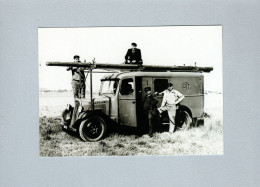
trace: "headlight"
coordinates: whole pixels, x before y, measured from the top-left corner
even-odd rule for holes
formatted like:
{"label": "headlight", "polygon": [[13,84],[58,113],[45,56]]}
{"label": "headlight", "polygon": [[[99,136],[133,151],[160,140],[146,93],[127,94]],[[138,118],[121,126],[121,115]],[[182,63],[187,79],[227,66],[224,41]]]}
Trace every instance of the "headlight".
{"label": "headlight", "polygon": [[85,109],[81,106],[79,106],[78,111],[78,113],[80,113]]}

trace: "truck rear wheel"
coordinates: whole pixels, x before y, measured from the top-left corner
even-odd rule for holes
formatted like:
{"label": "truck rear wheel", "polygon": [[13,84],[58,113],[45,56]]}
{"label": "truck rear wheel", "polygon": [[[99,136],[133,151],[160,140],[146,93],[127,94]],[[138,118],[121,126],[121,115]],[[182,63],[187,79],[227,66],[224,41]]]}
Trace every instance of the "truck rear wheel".
{"label": "truck rear wheel", "polygon": [[106,123],[101,117],[97,116],[93,116],[81,122],[81,123],[79,127],[79,134],[82,140],[86,141],[90,141],[95,142],[93,141],[98,141],[103,138],[106,133],[107,127]]}
{"label": "truck rear wheel", "polygon": [[176,120],[176,129],[179,130],[177,129],[182,130],[186,130],[190,128],[192,122],[192,118],[190,114],[186,111],[184,110],[180,110],[182,111],[177,112],[175,122]]}

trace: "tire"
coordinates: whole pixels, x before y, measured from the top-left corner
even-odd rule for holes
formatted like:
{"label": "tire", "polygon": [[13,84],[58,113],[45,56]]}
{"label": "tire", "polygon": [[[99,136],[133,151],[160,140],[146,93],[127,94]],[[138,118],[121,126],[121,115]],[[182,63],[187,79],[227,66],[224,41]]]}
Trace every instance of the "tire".
{"label": "tire", "polygon": [[79,128],[79,134],[82,140],[85,141],[89,141],[93,142],[101,140],[105,135],[106,134],[107,126],[105,121],[101,117],[97,116],[93,116],[81,122]]}
{"label": "tire", "polygon": [[185,110],[180,110],[182,111],[178,111],[176,114],[176,129],[183,130],[185,130],[189,129],[192,123],[192,118],[190,114],[186,111]]}

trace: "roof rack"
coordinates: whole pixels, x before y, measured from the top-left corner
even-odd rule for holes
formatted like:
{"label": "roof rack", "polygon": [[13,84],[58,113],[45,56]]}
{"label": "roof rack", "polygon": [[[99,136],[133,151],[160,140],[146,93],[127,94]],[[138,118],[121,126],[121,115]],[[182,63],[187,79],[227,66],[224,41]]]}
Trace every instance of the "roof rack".
{"label": "roof rack", "polygon": [[168,72],[166,71],[173,72],[206,72],[208,73],[213,70],[213,67],[207,67],[187,66],[168,66],[148,65],[144,65],[126,64],[122,64],[94,63],[88,63],[84,62],[80,63],[70,62],[46,62],[47,67],[48,66],[54,66],[69,67],[67,66],[76,67],[82,67],[88,69],[104,69],[108,70],[133,71],[145,71],[150,72],[154,71],[159,72]]}

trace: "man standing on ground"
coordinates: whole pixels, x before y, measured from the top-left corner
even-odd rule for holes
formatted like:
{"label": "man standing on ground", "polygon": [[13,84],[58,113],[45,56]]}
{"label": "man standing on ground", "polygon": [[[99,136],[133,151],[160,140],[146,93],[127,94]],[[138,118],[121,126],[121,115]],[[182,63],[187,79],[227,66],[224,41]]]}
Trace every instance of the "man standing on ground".
{"label": "man standing on ground", "polygon": [[135,43],[130,44],[132,45],[132,48],[128,49],[128,50],[125,56],[125,64],[137,64],[142,65],[143,61],[142,63],[141,52],[141,50],[137,48],[137,44]]}
{"label": "man standing on ground", "polygon": [[146,87],[144,90],[146,94],[146,95],[143,102],[143,110],[145,122],[149,121],[148,122],[149,128],[149,136],[151,137],[153,136],[154,128],[154,127],[159,115],[157,109],[156,110],[158,101],[155,99],[151,93],[151,87]]}
{"label": "man standing on ground", "polygon": [[154,93],[157,95],[162,95],[163,93],[163,98],[162,103],[160,108],[158,108],[158,110],[161,114],[163,111],[167,111],[168,113],[169,118],[170,122],[169,132],[172,134],[175,128],[175,122],[176,108],[177,110],[176,105],[181,102],[184,98],[184,95],[182,94],[178,91],[173,89],[173,85],[172,83],[168,83],[168,89],[167,89],[160,93]]}
{"label": "man standing on ground", "polygon": [[[79,67],[70,67],[66,69],[68,70],[67,71],[71,70],[72,72],[72,83],[71,81],[74,96],[74,100],[76,98],[84,98],[85,96],[85,77],[83,68]],[[80,61],[80,57],[77,55],[75,55],[74,58],[74,62],[77,63],[81,63]]]}

